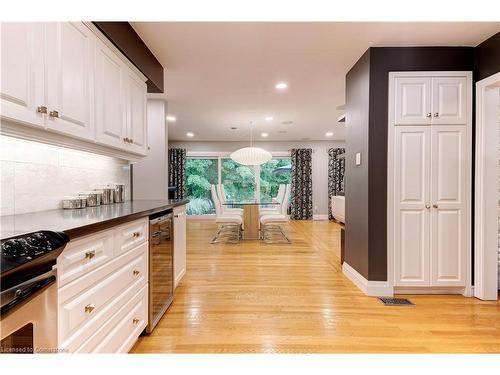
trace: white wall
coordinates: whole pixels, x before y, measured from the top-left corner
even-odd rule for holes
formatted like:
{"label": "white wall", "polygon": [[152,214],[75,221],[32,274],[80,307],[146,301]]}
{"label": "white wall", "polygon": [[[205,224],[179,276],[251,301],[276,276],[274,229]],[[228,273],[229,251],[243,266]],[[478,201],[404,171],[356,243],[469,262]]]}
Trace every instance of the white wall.
{"label": "white wall", "polygon": [[76,150],[8,137],[0,135],[0,215],[7,215],[55,209],[61,207],[61,200],[64,196],[73,195],[81,191],[88,190],[98,184],[115,183],[124,183],[126,187],[126,199],[130,198],[130,168],[127,161],[119,159]]}
{"label": "white wall", "polygon": [[[345,142],[333,141],[297,142],[281,142],[269,141],[267,142],[254,142],[254,145],[265,149],[270,152],[288,151],[293,148],[313,148],[312,162],[313,194],[313,203],[314,215],[328,215],[328,148],[345,147]],[[204,152],[231,152],[239,148],[248,146],[248,142],[235,142],[229,141],[209,142],[195,141],[187,142],[171,141],[169,146],[173,148],[185,148],[189,151]]]}
{"label": "white wall", "polygon": [[168,138],[166,120],[166,103],[162,100],[147,100],[147,119],[149,147],[148,155],[132,166],[133,172],[133,199],[168,199]]}

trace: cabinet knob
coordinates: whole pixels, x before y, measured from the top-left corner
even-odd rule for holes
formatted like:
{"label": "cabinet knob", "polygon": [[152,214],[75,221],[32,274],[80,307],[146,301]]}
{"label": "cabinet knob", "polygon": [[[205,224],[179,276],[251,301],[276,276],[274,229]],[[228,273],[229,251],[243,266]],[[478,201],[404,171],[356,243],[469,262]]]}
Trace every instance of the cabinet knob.
{"label": "cabinet knob", "polygon": [[425,207],[426,209],[430,209],[430,205],[428,204],[426,204]]}
{"label": "cabinet knob", "polygon": [[58,118],[59,116],[59,115],[58,111],[54,110],[52,111],[50,111],[49,114],[50,117]]}
{"label": "cabinet knob", "polygon": [[433,204],[433,208],[438,208],[438,205],[437,204]]}
{"label": "cabinet knob", "polygon": [[428,113],[427,113],[426,117],[430,118],[432,114],[430,112]]}
{"label": "cabinet knob", "polygon": [[133,273],[134,276],[138,276],[140,273],[140,271],[136,270],[134,270]]}
{"label": "cabinet knob", "polygon": [[89,260],[93,258],[94,257],[96,253],[94,249],[93,251],[89,251],[85,253],[85,259],[89,259]]}
{"label": "cabinet knob", "polygon": [[133,319],[133,324],[138,324],[140,320],[136,318]]}
{"label": "cabinet knob", "polygon": [[439,117],[439,113],[435,112],[437,113],[434,113],[434,117]]}
{"label": "cabinet knob", "polygon": [[95,305],[93,304],[89,304],[85,306],[85,313],[90,314],[94,311],[95,307]]}
{"label": "cabinet knob", "polygon": [[140,237],[141,233],[139,232],[133,232],[132,237],[136,237],[134,238]]}
{"label": "cabinet knob", "polygon": [[38,106],[37,109],[37,113],[47,114],[47,107],[45,106]]}

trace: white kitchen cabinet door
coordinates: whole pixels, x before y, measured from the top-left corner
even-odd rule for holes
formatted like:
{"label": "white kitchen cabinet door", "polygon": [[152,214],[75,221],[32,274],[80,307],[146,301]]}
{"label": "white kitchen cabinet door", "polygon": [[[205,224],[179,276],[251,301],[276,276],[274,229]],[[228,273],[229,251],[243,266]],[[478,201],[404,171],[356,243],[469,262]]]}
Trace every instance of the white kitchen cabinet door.
{"label": "white kitchen cabinet door", "polygon": [[184,275],[186,271],[186,207],[184,204],[183,206],[175,207],[173,211],[174,217],[174,288],[177,286]]}
{"label": "white kitchen cabinet door", "polygon": [[1,85],[0,89],[1,105],[1,117],[33,126],[44,127],[45,118],[44,109],[47,105],[44,94],[44,64],[45,54],[44,45],[45,41],[43,24],[29,23],[20,23],[2,22],[1,27],[1,70]]}
{"label": "white kitchen cabinet door", "polygon": [[467,99],[466,97],[467,77],[436,77],[432,79],[432,124],[467,124]]}
{"label": "white kitchen cabinet door", "polygon": [[125,91],[127,95],[127,124],[129,143],[129,151],[143,155],[147,155],[147,134],[146,111],[146,92],[147,90],[145,82],[142,82],[136,75],[129,71],[127,75],[127,88]]}
{"label": "white kitchen cabinet door", "polygon": [[125,96],[124,91],[126,78],[124,75],[123,63],[120,58],[97,38],[96,42],[95,85],[95,110],[96,132],[96,142],[123,149],[128,149],[127,144],[125,140],[127,132]]}
{"label": "white kitchen cabinet door", "polygon": [[399,77],[395,79],[395,125],[429,125],[431,122],[431,78],[425,77]]}
{"label": "white kitchen cabinet door", "polygon": [[445,125],[432,127],[432,180],[431,194],[432,206],[431,226],[432,230],[431,237],[432,258],[431,263],[431,286],[465,286],[465,264],[467,244],[468,209],[466,201],[467,183],[467,164],[468,158],[466,143],[467,135],[465,126],[456,126]]}
{"label": "white kitchen cabinet door", "polygon": [[430,169],[431,131],[430,127],[421,127],[407,126],[403,127],[396,127],[395,136],[395,183],[394,187],[395,201],[395,286],[429,286],[429,281],[430,243],[429,232],[430,208],[429,204],[430,198]]}
{"label": "white kitchen cabinet door", "polygon": [[46,124],[46,128],[80,138],[94,140],[93,122],[93,91],[94,51],[95,35],[81,22],[63,22],[61,23],[48,23],[46,27],[47,33],[47,75],[48,108],[49,114]]}

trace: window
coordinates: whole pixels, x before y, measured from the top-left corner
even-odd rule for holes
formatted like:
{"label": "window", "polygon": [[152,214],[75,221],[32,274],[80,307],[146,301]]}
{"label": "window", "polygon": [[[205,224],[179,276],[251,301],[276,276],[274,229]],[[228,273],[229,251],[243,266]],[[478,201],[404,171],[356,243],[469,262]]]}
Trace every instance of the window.
{"label": "window", "polygon": [[291,184],[291,158],[275,158],[260,166],[260,199],[263,201],[271,201],[273,197],[276,197],[278,190],[280,184]]}
{"label": "window", "polygon": [[228,157],[213,156],[211,157],[188,157],[186,163],[186,191],[187,197],[190,201],[187,206],[187,215],[204,215],[215,214],[215,208],[211,196],[211,185],[220,183],[224,185],[228,201],[240,202],[251,201],[259,198],[263,201],[270,201],[277,195],[279,184],[291,184],[291,159],[287,157],[274,158],[261,166],[248,166],[240,165]]}
{"label": "window", "polygon": [[211,196],[211,185],[218,183],[218,158],[188,158],[186,162],[186,190],[187,198],[190,200],[187,206],[187,215],[200,215],[215,214],[215,208]]}
{"label": "window", "polygon": [[224,186],[228,201],[250,201],[255,199],[255,167],[240,165],[231,159],[225,158],[221,160],[222,164],[221,173],[221,182]]}

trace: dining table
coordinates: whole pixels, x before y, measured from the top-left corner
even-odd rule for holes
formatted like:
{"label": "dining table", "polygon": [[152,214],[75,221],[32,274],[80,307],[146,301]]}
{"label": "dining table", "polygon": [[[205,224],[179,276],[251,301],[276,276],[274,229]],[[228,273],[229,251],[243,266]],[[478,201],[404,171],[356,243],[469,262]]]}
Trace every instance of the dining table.
{"label": "dining table", "polygon": [[228,201],[222,204],[228,207],[235,208],[243,208],[243,239],[247,240],[251,240],[260,239],[260,207],[272,207],[277,208],[279,203],[271,201],[256,201]]}

